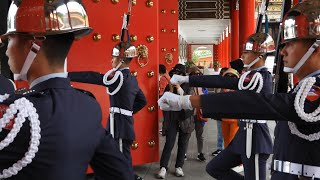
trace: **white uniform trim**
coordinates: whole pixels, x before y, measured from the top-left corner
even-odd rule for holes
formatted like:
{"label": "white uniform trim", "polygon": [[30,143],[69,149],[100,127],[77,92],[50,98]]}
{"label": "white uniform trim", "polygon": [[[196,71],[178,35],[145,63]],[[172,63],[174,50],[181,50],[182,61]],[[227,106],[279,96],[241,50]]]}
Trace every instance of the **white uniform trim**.
{"label": "white uniform trim", "polygon": [[[122,61],[117,65],[118,66],[110,70],[104,75],[103,79],[103,83],[108,86],[112,85],[113,84],[120,78],[120,81],[118,85],[114,90],[115,91],[110,92],[108,87],[107,86],[106,91],[110,96],[114,95],[118,92],[119,92],[123,84],[124,79],[123,74],[121,71],[117,71],[119,68],[123,63],[123,61]],[[115,73],[113,77],[109,80],[108,81],[108,77],[113,73]]]}
{"label": "white uniform trim", "polygon": [[255,175],[256,179],[254,180],[259,180],[259,154],[255,154]]}
{"label": "white uniform trim", "polygon": [[120,114],[128,116],[132,116],[133,112],[134,111],[131,111],[124,109],[116,107],[111,107],[110,110],[110,112],[116,113],[120,113]]}
{"label": "white uniform trim", "polygon": [[254,123],[267,123],[267,121],[265,120],[258,120],[244,119],[240,119],[241,122]]}
{"label": "white uniform trim", "polygon": [[273,170],[280,172],[296,175],[301,176],[301,175],[307,177],[316,178],[320,178],[320,167],[308,165],[306,165],[290,162],[288,161],[274,160],[273,165]]}
{"label": "white uniform trim", "polygon": [[[258,93],[262,90],[264,83],[261,73],[257,72],[254,74],[247,86],[245,86],[245,81],[246,77],[250,74],[251,71],[247,71],[246,73],[242,74],[239,80],[238,85],[238,89],[241,90],[253,90],[257,87],[256,92]],[[264,120],[256,120],[255,120],[244,119],[239,121],[247,122],[246,123],[246,155],[248,159],[251,157],[252,149],[252,139],[253,123],[266,123],[266,121]],[[259,60],[260,60],[260,55],[257,59],[252,62],[250,67]],[[258,173],[259,175],[259,172],[255,172]]]}
{"label": "white uniform trim", "polygon": [[[128,116],[132,116],[133,112],[134,111],[131,111],[117,107],[110,107],[110,133],[114,139],[114,114],[117,113]],[[122,138],[119,138],[119,148],[122,153],[123,151],[123,145]]]}
{"label": "white uniform trim", "polygon": [[[294,93],[296,93],[295,102],[294,100],[294,105],[296,112],[300,118],[306,122],[316,122],[320,120],[320,106],[317,107],[314,111],[310,113],[306,113],[304,110],[304,105],[308,95],[312,87],[316,81],[316,77],[309,77],[307,78],[306,78],[298,84],[294,90]],[[288,122],[289,130],[290,128],[291,133],[303,139],[310,141],[316,141],[320,139],[320,131],[312,134],[304,134],[299,131],[295,123],[291,122]]]}
{"label": "white uniform trim", "polygon": [[[40,125],[39,116],[36,111],[31,102],[24,97],[16,100],[10,105],[6,112],[0,120],[0,133],[9,121],[14,118],[14,123],[13,127],[5,138],[0,143],[0,151],[11,144],[14,140],[27,118],[30,122],[30,130],[31,134],[29,146],[28,150],[23,158],[15,163],[10,167],[6,169],[3,169],[2,173],[0,173],[0,179],[5,179],[17,174],[21,170],[29,164],[30,164],[38,151],[41,136],[40,131],[41,133]],[[4,95],[0,95],[0,102],[2,102],[10,96],[6,94]]]}

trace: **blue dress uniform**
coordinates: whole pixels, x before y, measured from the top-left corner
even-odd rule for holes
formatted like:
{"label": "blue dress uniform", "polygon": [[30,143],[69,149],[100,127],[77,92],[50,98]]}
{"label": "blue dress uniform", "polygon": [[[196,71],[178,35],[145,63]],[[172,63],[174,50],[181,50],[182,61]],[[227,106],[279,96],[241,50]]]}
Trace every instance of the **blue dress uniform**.
{"label": "blue dress uniform", "polygon": [[[39,116],[41,131],[41,136],[39,150],[36,154],[32,162],[15,175],[7,179],[15,180],[86,180],[86,172],[89,162],[95,173],[96,179],[100,180],[113,179],[124,179],[129,180],[133,179],[133,172],[132,167],[121,153],[111,135],[105,131],[101,124],[102,115],[100,107],[96,100],[85,94],[72,88],[69,79],[62,77],[67,75],[62,73],[58,73],[41,77],[33,81],[31,85],[33,92],[24,95],[18,94],[12,95],[3,103],[8,105],[17,99],[24,96],[32,103],[36,109]],[[25,122],[14,141],[7,147],[0,151],[0,172],[5,169],[11,166],[24,156],[28,148],[30,139],[30,127],[28,122]],[[0,133],[0,140],[4,139],[11,129],[3,129]]]}
{"label": "blue dress uniform", "polygon": [[[139,88],[137,80],[134,76],[132,76],[128,68],[125,68],[120,71],[123,73],[124,80],[121,89],[114,95],[110,96],[110,107],[116,112],[114,115],[115,130],[114,138],[117,140],[122,139],[123,147],[123,153],[130,162],[132,162],[130,152],[130,148],[132,143],[135,138],[134,125],[134,121],[133,116],[125,113],[130,112],[134,114],[143,108],[146,104],[146,99],[141,89]],[[69,72],[68,75],[72,82],[73,81],[94,84],[106,86],[103,82],[104,75],[96,72]],[[114,84],[107,86],[110,92],[114,91],[119,84],[120,80],[118,79]],[[108,122],[107,130],[110,130],[109,124]],[[110,116],[109,119],[110,122]]]}
{"label": "blue dress uniform", "polygon": [[[320,156],[319,152],[320,148],[320,144],[319,140],[311,141],[301,138],[294,134],[292,134],[292,131],[289,127],[288,123],[293,122],[301,133],[309,135],[320,131],[320,126],[319,122],[311,123],[307,123],[300,118],[297,114],[294,106],[294,102],[296,94],[294,92],[273,94],[269,93],[262,93],[246,92],[236,91],[238,92],[205,95],[201,97],[203,112],[205,117],[249,118],[256,119],[263,119],[272,120],[274,119],[278,121],[275,131],[275,136],[274,147],[272,180],[282,180],[313,179],[320,179]],[[306,100],[304,108],[306,112],[312,112],[317,108],[320,102],[319,98],[314,101]],[[320,86],[320,80],[317,76],[315,86]],[[312,74],[314,77],[320,74],[320,70]]]}
{"label": "blue dress uniform", "polygon": [[[207,164],[207,172],[212,176],[218,179],[229,179],[231,180],[244,178],[230,169],[240,164],[244,165],[246,179],[255,179],[255,154],[259,154],[259,179],[266,179],[266,161],[272,152],[272,142],[268,126],[265,120],[251,120],[252,130],[252,140],[250,143],[250,139],[247,139],[247,124],[246,120],[240,120],[239,129],[229,146],[210,162]],[[190,86],[197,86],[213,88],[224,88],[238,90],[238,85],[239,79],[220,76],[190,76],[189,79]],[[270,93],[272,92],[272,77],[265,66],[252,70],[248,76],[249,79],[256,73],[261,73],[263,80],[263,87],[261,92]],[[251,144],[251,155],[249,159],[246,156],[247,147],[246,146],[247,142]],[[243,106],[242,109],[245,108],[254,112],[250,107]],[[222,100],[221,103],[216,104],[226,104]],[[230,107],[232,112],[235,109]],[[241,118],[236,116],[234,118]],[[221,116],[223,118],[227,117]]]}
{"label": "blue dress uniform", "polygon": [[0,75],[0,95],[7,94],[5,93],[10,94],[12,94],[15,90],[15,86],[14,88],[13,82],[12,82],[8,79],[2,75]]}

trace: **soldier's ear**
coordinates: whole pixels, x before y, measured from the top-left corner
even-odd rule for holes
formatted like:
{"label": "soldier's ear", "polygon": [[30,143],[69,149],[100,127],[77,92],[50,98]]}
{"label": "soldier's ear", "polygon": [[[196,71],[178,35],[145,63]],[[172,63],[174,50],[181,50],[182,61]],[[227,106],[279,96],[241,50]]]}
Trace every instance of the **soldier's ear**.
{"label": "soldier's ear", "polygon": [[26,47],[30,49],[32,46],[33,41],[34,43],[34,39],[28,36],[25,37],[21,36],[19,38],[20,40],[18,41],[20,41],[24,44],[25,44]]}

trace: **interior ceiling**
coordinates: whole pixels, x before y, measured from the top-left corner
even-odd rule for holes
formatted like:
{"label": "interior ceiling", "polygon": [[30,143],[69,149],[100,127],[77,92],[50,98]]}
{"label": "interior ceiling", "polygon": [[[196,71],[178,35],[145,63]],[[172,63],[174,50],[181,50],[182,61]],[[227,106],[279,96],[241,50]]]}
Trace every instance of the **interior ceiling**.
{"label": "interior ceiling", "polygon": [[178,0],[179,4],[179,33],[188,44],[215,44],[229,24],[230,13],[229,9],[230,7],[229,0]]}
{"label": "interior ceiling", "polygon": [[179,20],[178,24],[179,34],[186,40],[188,44],[216,44],[218,40],[221,36],[223,32],[227,27],[229,24],[229,19],[204,19],[202,20]]}
{"label": "interior ceiling", "polygon": [[[224,30],[228,27],[230,19],[230,0],[178,0],[179,4],[179,33],[188,44],[217,44],[217,42],[221,37]],[[269,18],[269,22],[280,22],[281,8],[282,0],[270,0],[267,13]],[[255,0],[259,3],[258,7],[260,7],[261,0]]]}

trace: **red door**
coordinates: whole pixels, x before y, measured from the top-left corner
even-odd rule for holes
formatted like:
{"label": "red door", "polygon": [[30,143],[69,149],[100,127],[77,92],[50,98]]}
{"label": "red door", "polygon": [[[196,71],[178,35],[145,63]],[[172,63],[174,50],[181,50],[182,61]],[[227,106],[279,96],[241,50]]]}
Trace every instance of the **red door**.
{"label": "red door", "polygon": [[[158,49],[159,44],[158,37],[158,5],[156,1],[152,3],[144,1],[136,1],[136,3],[132,8],[132,15],[130,21],[129,30],[132,37],[133,43],[136,47],[139,45],[145,45],[148,49],[148,58],[144,58],[134,59],[131,63],[130,69],[132,73],[137,75],[138,82],[140,87],[145,94],[147,99],[147,105],[141,111],[134,115],[134,124],[136,135],[136,140],[132,145],[133,164],[136,165],[159,161],[159,132],[157,110],[158,84]],[[105,73],[111,69],[111,50],[115,44],[119,42],[117,39],[120,34],[122,23],[122,16],[127,10],[128,1],[123,1],[111,0],[107,1],[93,0],[85,0],[84,2],[88,13],[90,26],[95,30],[90,35],[80,40],[75,42],[68,57],[67,64],[67,71],[86,71],[90,70]],[[109,99],[105,87],[78,83],[73,83],[74,87],[84,89],[93,93],[100,104],[103,111],[102,125],[106,125],[109,112]]]}

